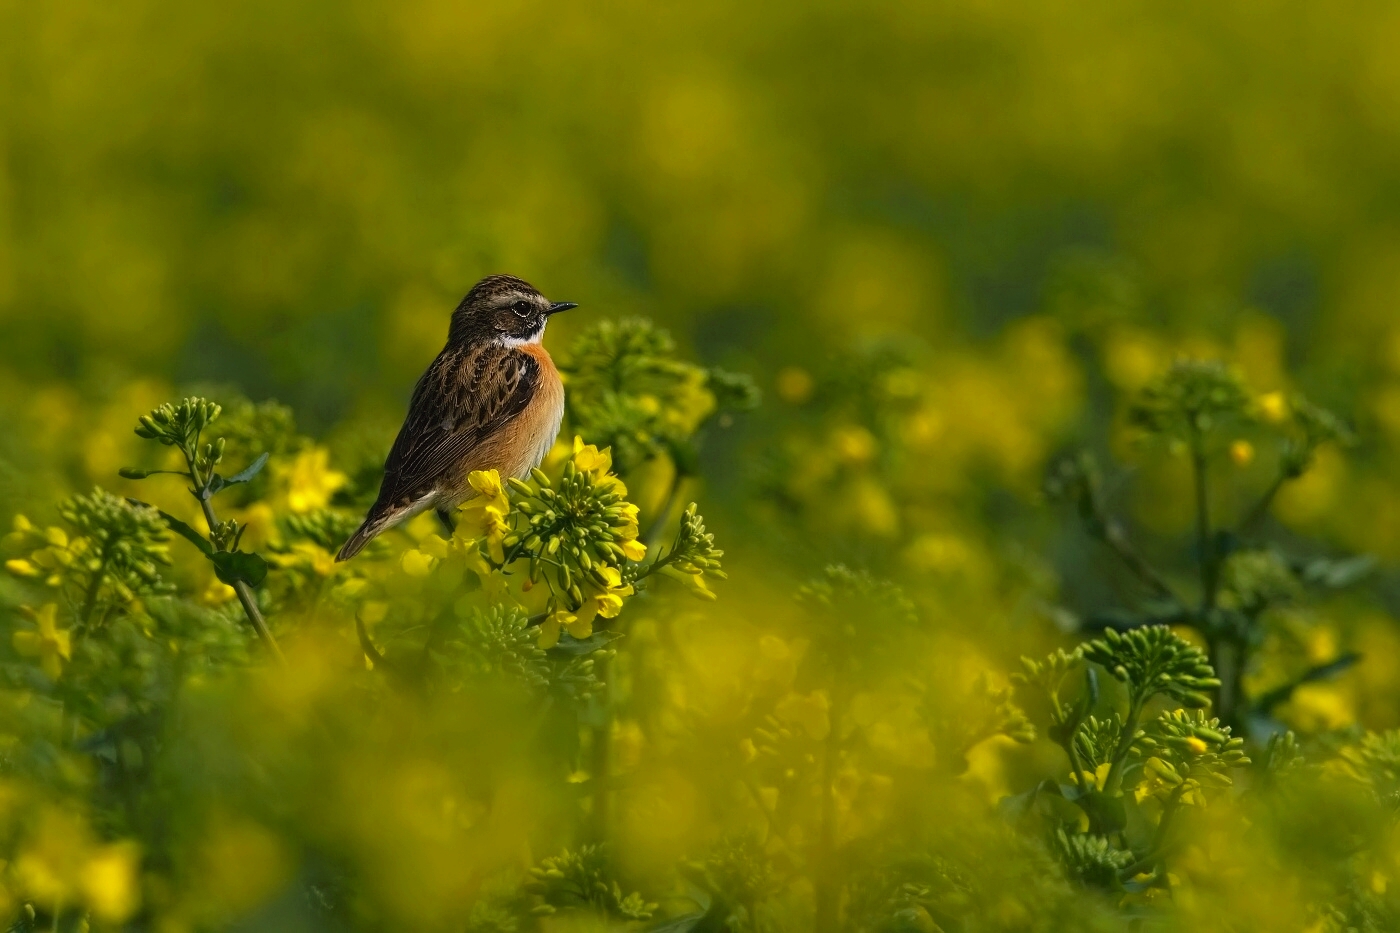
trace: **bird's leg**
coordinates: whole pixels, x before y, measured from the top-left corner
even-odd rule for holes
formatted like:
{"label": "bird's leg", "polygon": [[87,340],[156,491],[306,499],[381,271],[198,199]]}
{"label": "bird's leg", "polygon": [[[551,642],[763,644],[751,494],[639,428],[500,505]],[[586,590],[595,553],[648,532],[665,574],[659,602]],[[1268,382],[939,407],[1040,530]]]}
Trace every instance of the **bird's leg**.
{"label": "bird's leg", "polygon": [[449,537],[451,537],[455,531],[455,523],[451,512],[445,508],[439,508],[435,510],[437,516],[445,528]]}

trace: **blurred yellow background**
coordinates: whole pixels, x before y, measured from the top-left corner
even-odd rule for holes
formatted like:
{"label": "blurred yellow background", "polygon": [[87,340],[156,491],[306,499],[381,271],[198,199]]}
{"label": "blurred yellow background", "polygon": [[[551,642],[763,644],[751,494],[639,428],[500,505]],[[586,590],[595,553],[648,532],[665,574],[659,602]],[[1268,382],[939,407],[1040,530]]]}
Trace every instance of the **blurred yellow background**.
{"label": "blurred yellow background", "polygon": [[[1085,617],[1122,597],[1123,579],[1102,574],[1103,555],[1039,494],[1047,464],[1079,443],[1111,451],[1128,464],[1114,486],[1153,557],[1186,576],[1190,477],[1180,459],[1147,457],[1122,428],[1123,400],[1183,354],[1234,363],[1259,393],[1304,391],[1355,423],[1359,445],[1320,451],[1315,469],[1280,495],[1275,513],[1282,538],[1381,558],[1376,587],[1280,618],[1249,685],[1266,692],[1285,671],[1361,652],[1344,676],[1299,688],[1279,715],[1303,734],[1399,727],[1400,470],[1400,11],[1389,4],[946,0],[942,2],[454,3],[443,0],[190,3],[0,0],[0,517],[52,522],[57,499],[95,484],[188,511],[189,502],[115,477],[145,455],[131,429],[138,415],[186,390],[209,386],[291,405],[307,444],[274,461],[273,507],[298,515],[324,507],[387,450],[415,380],[443,342],[451,308],[480,276],[508,271],[581,308],[553,324],[545,344],[557,352],[598,319],[643,315],[672,331],[685,358],[750,374],[766,396],[758,411],[724,418],[706,435],[694,492],[728,556],[718,603],[638,608],[615,666],[618,714],[606,728],[619,790],[610,836],[635,887],[683,888],[669,868],[728,832],[760,823],[766,798],[728,780],[760,707],[814,741],[829,731],[825,686],[798,672],[811,634],[789,595],[829,559],[867,566],[903,583],[932,625],[931,641],[905,662],[953,705],[984,675],[1068,641],[1051,604]],[[498,725],[444,706],[375,709],[422,725],[406,734],[365,712],[366,697],[313,633],[302,641],[295,682],[193,683],[193,721],[231,733],[237,753],[181,738],[172,825],[147,838],[146,880],[90,883],[162,931],[215,928],[285,896],[289,878],[321,878],[313,852],[342,854],[362,881],[357,920],[457,931],[489,878],[587,838],[571,787],[589,779],[512,744],[536,720],[513,706]],[[918,790],[949,756],[900,691],[908,672],[882,668],[851,708],[868,755],[840,775],[843,834],[876,852],[904,822],[968,847],[991,892],[975,929],[1088,929],[1086,915],[1046,914],[1023,888],[1021,854],[979,818],[948,824],[940,805],[968,813],[1047,771],[1047,751],[978,746],[969,772],[932,800]],[[1279,835],[1275,862],[1234,839],[1207,838],[1193,851],[1202,917],[1227,899],[1199,862],[1232,858],[1241,929],[1332,929],[1266,883],[1275,870],[1308,874],[1307,832]],[[1243,434],[1212,480],[1227,521],[1274,466]],[[259,782],[224,757],[267,757],[294,773],[288,815],[246,790]],[[39,836],[61,840],[29,891],[68,892],[55,867],[78,835],[55,809]],[[1390,841],[1360,877],[1383,897],[1400,849]],[[810,913],[773,908],[769,929],[802,929]],[[319,929],[282,902],[271,928]],[[298,716],[328,716],[330,733],[308,741]],[[647,476],[633,490],[647,509],[664,498]],[[109,846],[147,824],[100,825]],[[120,874],[137,856],[101,849]],[[73,795],[99,795],[88,773]]]}

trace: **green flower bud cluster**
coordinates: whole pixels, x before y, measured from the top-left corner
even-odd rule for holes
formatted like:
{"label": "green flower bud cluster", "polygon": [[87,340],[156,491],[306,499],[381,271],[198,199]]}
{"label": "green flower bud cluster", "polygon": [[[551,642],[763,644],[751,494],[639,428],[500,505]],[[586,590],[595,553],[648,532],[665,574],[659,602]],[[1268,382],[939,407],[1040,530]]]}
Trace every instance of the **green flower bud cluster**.
{"label": "green flower bud cluster", "polygon": [[1150,433],[1178,440],[1194,440],[1227,420],[1248,417],[1253,399],[1239,372],[1217,361],[1179,360],[1166,373],[1150,382],[1140,393],[1129,411],[1130,423]]}
{"label": "green flower bud cluster", "polygon": [[[1122,736],[1123,722],[1120,714],[1116,712],[1101,720],[1091,714],[1084,722],[1074,736],[1074,746],[1085,766],[1091,770],[1111,762]],[[1137,736],[1142,734],[1139,730]]]}
{"label": "green flower bud cluster", "polygon": [[668,333],[644,319],[604,320],[582,332],[560,365],[569,382],[570,420],[579,433],[612,450],[620,472],[626,474],[644,461],[667,453],[682,472],[693,472],[695,453],[692,437],[704,422],[719,412],[751,409],[758,403],[758,390],[747,377],[701,367],[677,358],[675,342]]}
{"label": "green flower bud cluster", "polygon": [[583,602],[582,586],[592,582],[605,588],[620,582],[605,571],[622,566],[636,540],[636,507],[626,501],[626,489],[617,479],[578,468],[572,460],[566,463],[561,477],[556,485],[539,469],[533,469],[529,483],[513,478],[508,482],[515,493],[513,510],[520,516],[514,529],[503,538],[508,563],[521,557],[528,560],[531,580],[547,580],[553,592],[569,594],[574,607]]}
{"label": "green flower bud cluster", "polygon": [[97,487],[91,493],[72,496],[58,507],[59,514],[76,532],[71,537],[59,528],[40,530],[18,517],[15,532],[6,538],[7,547],[33,550],[26,557],[6,562],[11,573],[23,577],[43,577],[52,588],[72,587],[84,603],[84,618],[100,603],[128,603],[140,596],[171,592],[174,586],[161,578],[161,568],[170,565],[167,527],[156,509],[132,503]]}
{"label": "green flower bud cluster", "polygon": [[1082,665],[1082,649],[1077,647],[1069,653],[1059,648],[1040,662],[1025,656],[1021,657],[1022,671],[1011,674],[1010,679],[1014,685],[1033,686],[1039,689],[1050,702],[1051,726],[1063,724],[1070,716],[1070,709],[1062,701],[1061,695],[1066,679]]}
{"label": "green flower bud cluster", "polygon": [[1148,758],[1144,769],[1173,787],[1192,780],[1202,787],[1224,788],[1233,784],[1228,769],[1248,765],[1250,761],[1243,749],[1243,739],[1231,736],[1231,729],[1198,709],[1165,711],[1138,740],[1142,755]]}
{"label": "green flower bud cluster", "polygon": [[1054,851],[1064,865],[1070,877],[1087,886],[1120,890],[1119,871],[1131,864],[1135,859],[1131,852],[1114,847],[1107,837],[1100,835],[1066,833],[1064,829],[1058,829],[1054,838]]}
{"label": "green flower bud cluster", "polygon": [[1250,615],[1256,615],[1270,605],[1289,602],[1302,595],[1303,587],[1282,554],[1272,548],[1235,551],[1224,563],[1222,574],[1222,600]]}
{"label": "green flower bud cluster", "polygon": [[855,570],[839,564],[826,567],[822,576],[800,587],[797,594],[799,602],[826,608],[842,615],[867,619],[872,611],[902,622],[913,622],[916,617],[915,607],[896,584],[876,578],[864,570]]}
{"label": "green flower bud cluster", "polygon": [[1202,649],[1185,641],[1164,625],[1136,627],[1125,632],[1107,628],[1103,637],[1084,645],[1084,659],[1102,666],[1114,677],[1128,686],[1133,705],[1139,709],[1152,695],[1165,694],[1190,707],[1205,707],[1210,701],[1205,692],[1221,685]]}
{"label": "green flower bud cluster", "polygon": [[1357,745],[1344,749],[1342,755],[1353,777],[1370,787],[1380,801],[1395,806],[1400,805],[1400,730],[1392,730],[1384,733],[1367,733]]}
{"label": "green flower bud cluster", "polygon": [[667,557],[667,564],[687,574],[709,574],[723,579],[728,578],[720,566],[724,551],[715,547],[713,534],[707,533],[703,518],[698,512],[698,505],[692,502],[681,515],[679,531],[673,549]]}
{"label": "green flower bud cluster", "polygon": [[590,908],[606,917],[620,921],[642,921],[650,919],[658,908],[657,904],[647,902],[636,892],[624,895],[617,881],[610,877],[604,848],[599,845],[584,845],[576,852],[565,851],[559,856],[547,858],[530,872],[532,880],[525,886],[525,890],[539,898],[541,902],[532,910],[536,915],[547,916],[569,908]]}
{"label": "green flower bud cluster", "polygon": [[1284,448],[1282,469],[1285,476],[1295,478],[1302,476],[1311,466],[1317,450],[1325,444],[1334,443],[1344,447],[1353,445],[1356,441],[1356,436],[1350,427],[1331,411],[1313,403],[1300,395],[1295,395],[1289,400],[1288,407],[1292,415],[1292,424],[1297,430],[1297,436],[1288,438]]}
{"label": "green flower bud cluster", "polygon": [[139,437],[155,440],[165,445],[191,449],[196,445],[203,430],[218,418],[222,411],[221,405],[203,398],[189,397],[176,404],[165,403],[146,415],[140,417],[136,433]]}
{"label": "green flower bud cluster", "polygon": [[80,566],[90,581],[95,576],[105,576],[107,585],[114,587],[119,599],[129,600],[140,594],[172,591],[173,587],[161,579],[159,567],[170,565],[167,527],[156,509],[131,503],[96,486],[90,494],[73,496],[60,505],[59,514],[90,542]]}
{"label": "green flower bud cluster", "polygon": [[284,537],[289,541],[303,540],[311,542],[328,551],[335,551],[358,527],[360,519],[356,515],[334,509],[322,508],[301,515],[291,514],[282,517],[279,522]]}

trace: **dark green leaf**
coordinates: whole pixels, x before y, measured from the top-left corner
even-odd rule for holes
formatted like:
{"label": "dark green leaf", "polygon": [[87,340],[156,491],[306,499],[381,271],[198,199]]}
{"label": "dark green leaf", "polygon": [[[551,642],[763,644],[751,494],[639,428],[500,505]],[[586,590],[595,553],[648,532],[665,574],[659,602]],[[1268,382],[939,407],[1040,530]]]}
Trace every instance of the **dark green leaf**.
{"label": "dark green leaf", "polygon": [[1091,832],[1102,834],[1114,833],[1122,830],[1127,825],[1127,816],[1123,799],[1095,790],[1090,790],[1075,801],[1090,818]]}
{"label": "dark green leaf", "polygon": [[258,555],[250,552],[214,552],[209,557],[215,568],[216,576],[223,582],[231,586],[238,582],[243,582],[252,586],[258,586],[265,579],[268,571],[268,563]]}
{"label": "dark green leaf", "polygon": [[[214,553],[213,548],[209,541],[202,536],[187,524],[164,511],[158,510],[160,516],[171,530],[183,537],[199,549],[206,557]],[[146,507],[151,506],[134,499],[126,500],[134,505]]]}

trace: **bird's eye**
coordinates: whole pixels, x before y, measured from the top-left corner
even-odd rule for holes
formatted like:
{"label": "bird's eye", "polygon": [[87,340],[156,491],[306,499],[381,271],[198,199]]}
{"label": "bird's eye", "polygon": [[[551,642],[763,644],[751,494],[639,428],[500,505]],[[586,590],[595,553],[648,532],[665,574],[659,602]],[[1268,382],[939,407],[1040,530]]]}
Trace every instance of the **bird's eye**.
{"label": "bird's eye", "polygon": [[528,316],[533,310],[533,305],[529,302],[525,300],[518,300],[511,306],[513,311],[519,316],[524,317]]}

